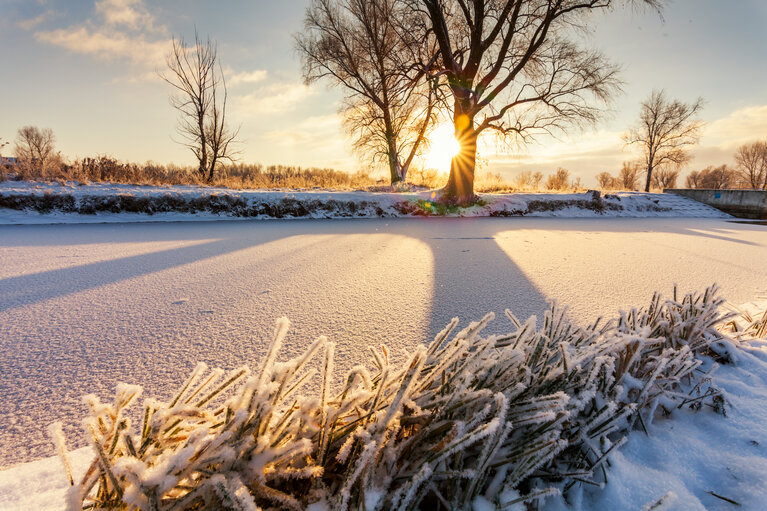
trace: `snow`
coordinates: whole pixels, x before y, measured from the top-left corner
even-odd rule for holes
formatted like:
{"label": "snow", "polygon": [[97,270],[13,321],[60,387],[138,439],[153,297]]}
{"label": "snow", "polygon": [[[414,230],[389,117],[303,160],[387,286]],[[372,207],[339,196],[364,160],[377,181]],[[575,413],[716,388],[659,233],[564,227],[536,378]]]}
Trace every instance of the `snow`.
{"label": "snow", "polygon": [[[0,509],[59,509],[67,480],[60,462],[50,457],[54,450],[44,431],[49,423],[62,419],[70,448],[83,445],[78,421],[84,412],[79,397],[87,392],[110,397],[117,382],[141,383],[152,396],[176,387],[199,360],[228,370],[246,363],[252,366],[265,355],[275,318],[287,315],[294,325],[284,341],[284,358],[306,349],[320,333],[336,342],[336,363],[342,371],[364,361],[367,347],[387,343],[395,357],[403,357],[457,315],[467,322],[508,307],[520,318],[541,313],[549,297],[571,306],[571,316],[583,322],[647,301],[656,288],[668,295],[675,281],[684,292],[718,282],[731,303],[746,303],[767,292],[767,232],[763,226],[712,219],[568,219],[564,218],[448,219],[435,218],[344,221],[206,222],[80,225],[0,226],[0,466]],[[729,509],[732,505],[705,492],[712,491],[754,510],[767,495],[767,441],[763,427],[767,413],[767,351],[757,345],[738,367],[719,367],[715,378],[732,403],[728,419],[706,412],[695,414],[679,411],[672,420],[656,420],[647,437],[637,432],[611,459],[613,465],[605,491],[584,492],[580,509],[638,509],[672,491],[668,509]],[[78,450],[72,458],[74,474],[82,473],[88,450]],[[507,331],[501,319],[488,330]],[[546,507],[558,505],[552,497]]]}
{"label": "snow", "polygon": [[603,489],[585,489],[582,501],[567,509],[562,502],[549,502],[549,509],[578,511],[649,508],[666,495],[667,507],[652,508],[696,511],[733,509],[735,505],[714,496],[711,492],[740,503],[739,510],[762,510],[767,496],[767,353],[766,347],[752,347],[749,354],[743,354],[737,365],[721,366],[714,372],[714,381],[724,392],[729,405],[727,418],[705,410],[696,413],[688,410],[675,410],[671,418],[657,420],[648,427],[648,435],[638,431],[629,436],[627,443],[612,455],[608,481]]}
{"label": "snow", "polygon": [[[419,216],[434,213],[433,202],[437,194],[433,191],[402,193],[358,191],[297,190],[238,190],[222,188],[179,185],[171,186],[142,186],[107,183],[81,184],[73,182],[52,182],[0,181],[0,199],[27,197],[71,197],[73,207],[86,211],[85,204],[90,204],[90,214],[63,212],[60,205],[43,214],[33,209],[10,209],[0,206],[0,224],[81,223],[212,220],[223,217],[240,219],[250,217],[262,218],[287,217],[322,218]],[[605,194],[595,209],[591,193],[546,193],[481,194],[482,204],[456,211],[451,210],[446,215],[467,217],[482,216],[607,217],[670,217],[725,218],[730,216],[711,207],[681,196],[632,192]],[[117,213],[109,212],[114,206],[101,206],[102,210],[93,211],[93,204],[109,199],[134,199],[134,207],[147,208],[136,200],[151,199],[157,203],[149,209],[156,211],[171,210],[152,214],[122,211]],[[194,214],[177,210],[196,202]],[[213,210],[198,202],[202,199],[216,202]]]}

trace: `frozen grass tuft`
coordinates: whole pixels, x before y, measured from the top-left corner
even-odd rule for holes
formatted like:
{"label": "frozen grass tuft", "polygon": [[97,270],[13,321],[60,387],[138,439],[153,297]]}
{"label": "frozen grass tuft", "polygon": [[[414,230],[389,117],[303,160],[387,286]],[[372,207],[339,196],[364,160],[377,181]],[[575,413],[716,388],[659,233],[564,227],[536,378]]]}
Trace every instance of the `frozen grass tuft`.
{"label": "frozen grass tuft", "polygon": [[507,311],[514,331],[504,336],[482,336],[483,328],[494,319],[492,313],[455,334],[456,318],[428,345],[415,350],[403,366],[391,364],[386,347],[372,351],[370,367],[358,366],[348,372],[339,388],[333,388],[334,344],[320,336],[302,356],[279,363],[279,349],[289,326],[285,318],[278,321],[268,354],[256,371],[244,367],[226,374],[200,363],[170,402],[144,399],[141,423],[133,424],[125,411],[140,398],[140,387],[119,385],[113,403],[102,403],[94,396],[85,397],[91,413],[84,423],[96,456],[84,476],[70,490],[69,509],[131,509],[154,510],[198,509],[381,510],[505,508],[524,501],[535,507],[549,495],[569,492],[576,484],[601,486],[608,482],[608,455],[624,443],[626,435],[678,407],[709,408],[724,414],[725,400],[702,371],[712,359],[727,361],[733,342],[718,329],[732,317],[721,312],[722,301],[715,287],[666,301],[656,294],[647,307],[622,313],[616,319],[582,327],[569,322],[564,308],[553,305],[539,324],[534,316],[523,322]]}

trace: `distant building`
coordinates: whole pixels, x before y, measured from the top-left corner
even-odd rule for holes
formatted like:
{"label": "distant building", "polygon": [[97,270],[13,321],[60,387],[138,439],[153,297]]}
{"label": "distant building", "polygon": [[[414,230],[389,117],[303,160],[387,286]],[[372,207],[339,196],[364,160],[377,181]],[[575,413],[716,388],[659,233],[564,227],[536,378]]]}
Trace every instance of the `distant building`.
{"label": "distant building", "polygon": [[2,165],[8,167],[12,167],[16,166],[19,162],[18,163],[18,158],[14,157],[8,157],[0,156],[0,165]]}

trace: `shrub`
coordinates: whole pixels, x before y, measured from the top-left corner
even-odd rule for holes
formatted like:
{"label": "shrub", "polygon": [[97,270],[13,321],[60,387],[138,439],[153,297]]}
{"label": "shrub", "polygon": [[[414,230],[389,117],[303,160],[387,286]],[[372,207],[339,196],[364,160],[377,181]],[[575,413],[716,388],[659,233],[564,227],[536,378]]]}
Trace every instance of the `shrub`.
{"label": "shrub", "polygon": [[[676,407],[701,408],[704,403],[724,412],[723,398],[707,379],[696,377],[705,354],[727,356],[727,340],[715,327],[729,317],[722,315],[716,287],[675,300],[663,300],[657,293],[647,307],[620,314],[617,319],[580,328],[567,320],[566,309],[553,305],[538,327],[534,316],[523,323],[506,311],[515,331],[504,336],[481,336],[492,313],[451,337],[457,318],[427,346],[418,346],[402,367],[391,363],[386,348],[372,349],[371,367],[356,366],[334,393],[334,344],[321,336],[305,353],[285,363],[276,359],[289,325],[287,319],[278,320],[269,352],[254,372],[244,366],[229,373],[200,364],[169,402],[145,399],[141,422],[135,429],[126,411],[142,392],[139,386],[120,384],[113,403],[102,403],[94,396],[85,396],[91,413],[84,425],[97,455],[82,479],[70,489],[69,508],[130,509],[305,509],[465,509],[487,502],[506,507],[517,501],[532,501],[581,483],[600,485],[606,481],[606,458],[635,426],[644,426],[658,413],[670,413]],[[320,369],[318,376],[310,361],[316,359]]]}
{"label": "shrub", "polygon": [[570,174],[569,171],[563,168],[558,168],[555,173],[551,174],[547,177],[546,186],[546,190],[556,190],[554,191],[564,190],[568,188]]}

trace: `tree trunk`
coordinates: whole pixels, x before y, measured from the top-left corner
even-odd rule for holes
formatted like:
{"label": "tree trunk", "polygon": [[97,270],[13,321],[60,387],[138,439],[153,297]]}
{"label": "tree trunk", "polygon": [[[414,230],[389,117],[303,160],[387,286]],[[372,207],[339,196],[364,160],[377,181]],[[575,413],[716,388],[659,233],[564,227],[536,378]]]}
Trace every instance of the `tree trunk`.
{"label": "tree trunk", "polygon": [[388,107],[384,109],[384,121],[385,135],[387,147],[387,153],[390,172],[390,184],[393,185],[403,180],[403,178],[399,161],[399,156],[397,152],[396,140],[394,135],[394,131]]}
{"label": "tree trunk", "polygon": [[647,177],[646,181],[645,192],[649,192],[650,191],[650,187],[652,175],[653,167],[649,165],[648,164],[647,173]]}
{"label": "tree trunk", "polygon": [[448,182],[441,194],[443,202],[460,205],[467,205],[473,203],[476,198],[473,187],[476,159],[476,151],[478,134],[474,129],[473,120],[464,114],[459,114],[454,118],[455,138],[459,141],[461,148],[459,154],[452,158]]}
{"label": "tree trunk", "polygon": [[390,171],[390,184],[394,185],[399,182],[403,181],[402,171],[401,171],[396,150],[396,149],[393,145],[393,141],[390,142],[388,149],[388,156]]}

